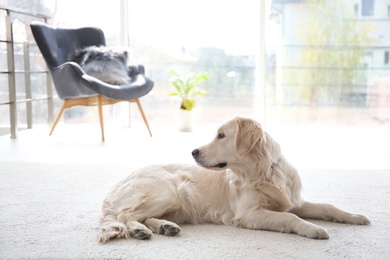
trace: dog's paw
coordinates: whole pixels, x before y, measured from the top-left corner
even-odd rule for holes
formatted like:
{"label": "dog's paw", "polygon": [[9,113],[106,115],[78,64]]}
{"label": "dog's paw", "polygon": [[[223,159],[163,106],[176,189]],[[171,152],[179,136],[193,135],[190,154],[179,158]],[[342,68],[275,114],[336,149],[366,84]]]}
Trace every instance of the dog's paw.
{"label": "dog's paw", "polygon": [[119,231],[115,230],[111,230],[109,231],[105,230],[101,230],[98,235],[98,241],[103,244],[107,243],[110,239],[117,238],[120,233]]}
{"label": "dog's paw", "polygon": [[115,225],[113,224],[110,225],[112,226],[104,225],[102,226],[98,235],[98,241],[101,243],[106,243],[110,240],[114,238],[119,238],[126,237],[127,239],[128,235],[129,235],[125,226],[119,223],[115,223]]}
{"label": "dog's paw", "polygon": [[173,223],[169,224],[165,224],[160,226],[159,230],[159,234],[165,235],[168,236],[173,236],[177,235],[180,231],[180,227],[177,225]]}
{"label": "dog's paw", "polygon": [[348,220],[349,225],[350,224],[361,225],[368,225],[370,224],[370,220],[366,217],[362,215],[357,214],[353,214],[353,216],[352,214]]}
{"label": "dog's paw", "polygon": [[323,228],[322,227],[313,225],[314,226],[307,227],[304,232],[300,232],[297,234],[304,236],[314,239],[329,239],[329,236],[326,230]]}
{"label": "dog's paw", "polygon": [[140,240],[145,240],[149,239],[152,235],[152,231],[146,228],[135,228],[130,230],[130,234],[133,238],[142,239]]}

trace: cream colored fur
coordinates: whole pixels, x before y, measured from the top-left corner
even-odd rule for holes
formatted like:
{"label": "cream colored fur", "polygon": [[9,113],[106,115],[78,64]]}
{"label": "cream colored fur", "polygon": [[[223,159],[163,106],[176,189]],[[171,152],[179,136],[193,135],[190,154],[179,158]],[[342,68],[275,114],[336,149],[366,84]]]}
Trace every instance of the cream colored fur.
{"label": "cream colored fur", "polygon": [[218,130],[216,138],[209,144],[193,151],[193,157],[200,166],[178,165],[166,165],[150,166],[136,171],[111,190],[103,204],[99,241],[105,243],[110,239],[119,237],[147,239],[154,233],[175,236],[181,231],[178,224],[187,223],[195,224],[208,223],[231,225],[238,227],[292,233],[316,239],[329,239],[328,233],[324,228],[306,221],[301,218],[318,219],[360,225],[366,225],[370,223],[366,217],[343,211],[330,204],[318,204],[305,201],[301,196],[301,181],[296,169],[288,163],[281,153],[279,144],[254,120],[243,118],[235,118],[222,125]]}

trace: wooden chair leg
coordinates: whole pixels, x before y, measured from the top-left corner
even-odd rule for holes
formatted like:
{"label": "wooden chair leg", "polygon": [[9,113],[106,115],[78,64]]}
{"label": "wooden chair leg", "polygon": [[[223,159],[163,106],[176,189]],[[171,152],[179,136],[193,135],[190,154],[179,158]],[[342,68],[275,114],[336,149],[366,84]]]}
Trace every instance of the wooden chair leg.
{"label": "wooden chair leg", "polygon": [[65,100],[55,120],[52,126],[51,130],[49,134],[51,136],[55,128],[62,116],[64,112],[67,107],[67,100]]}
{"label": "wooden chair leg", "polygon": [[146,124],[147,127],[150,135],[152,138],[152,134],[149,126],[145,115],[140,102],[139,99],[136,99],[135,101],[137,104],[140,111],[145,124]]}
{"label": "wooden chair leg", "polygon": [[101,129],[102,139],[103,143],[105,141],[104,132],[104,128],[103,115],[103,111],[102,106],[103,106],[102,102],[102,98],[101,96],[97,96],[97,100],[99,116],[100,125]]}

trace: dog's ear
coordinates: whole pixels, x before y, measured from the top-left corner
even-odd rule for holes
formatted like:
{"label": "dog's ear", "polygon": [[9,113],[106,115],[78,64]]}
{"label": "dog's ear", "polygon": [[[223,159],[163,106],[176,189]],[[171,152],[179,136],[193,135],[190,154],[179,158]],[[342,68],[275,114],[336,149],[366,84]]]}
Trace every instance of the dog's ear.
{"label": "dog's ear", "polygon": [[252,120],[243,118],[237,118],[236,121],[237,129],[235,139],[235,144],[238,156],[243,156],[249,153],[263,137],[263,132],[260,125],[256,122]]}
{"label": "dog's ear", "polygon": [[257,155],[268,159],[270,163],[277,162],[281,155],[281,151],[280,146],[270,135],[263,130],[260,124],[255,121],[248,119],[241,118],[237,118],[236,121],[237,126],[237,130],[236,134],[235,141],[236,148],[238,155],[242,156],[247,154],[254,149]]}
{"label": "dog's ear", "polygon": [[281,149],[279,144],[267,133],[265,133],[265,139],[266,141],[264,143],[266,148],[264,149],[267,153],[267,155],[269,158],[271,162],[276,163],[280,157],[281,155]]}

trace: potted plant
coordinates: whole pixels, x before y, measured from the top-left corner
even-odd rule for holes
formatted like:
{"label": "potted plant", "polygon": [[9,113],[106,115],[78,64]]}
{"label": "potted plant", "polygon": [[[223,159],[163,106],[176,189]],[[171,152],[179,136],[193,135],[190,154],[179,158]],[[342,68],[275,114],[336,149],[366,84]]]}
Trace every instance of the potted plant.
{"label": "potted plant", "polygon": [[192,72],[184,77],[180,76],[177,72],[172,69],[169,69],[169,74],[172,76],[169,80],[171,84],[171,89],[168,93],[169,96],[177,96],[181,98],[180,108],[178,112],[177,117],[180,132],[181,131],[192,131],[193,127],[193,108],[197,105],[194,97],[199,96],[203,96],[207,94],[207,91],[199,88],[200,84],[209,79],[210,75],[206,72]]}

